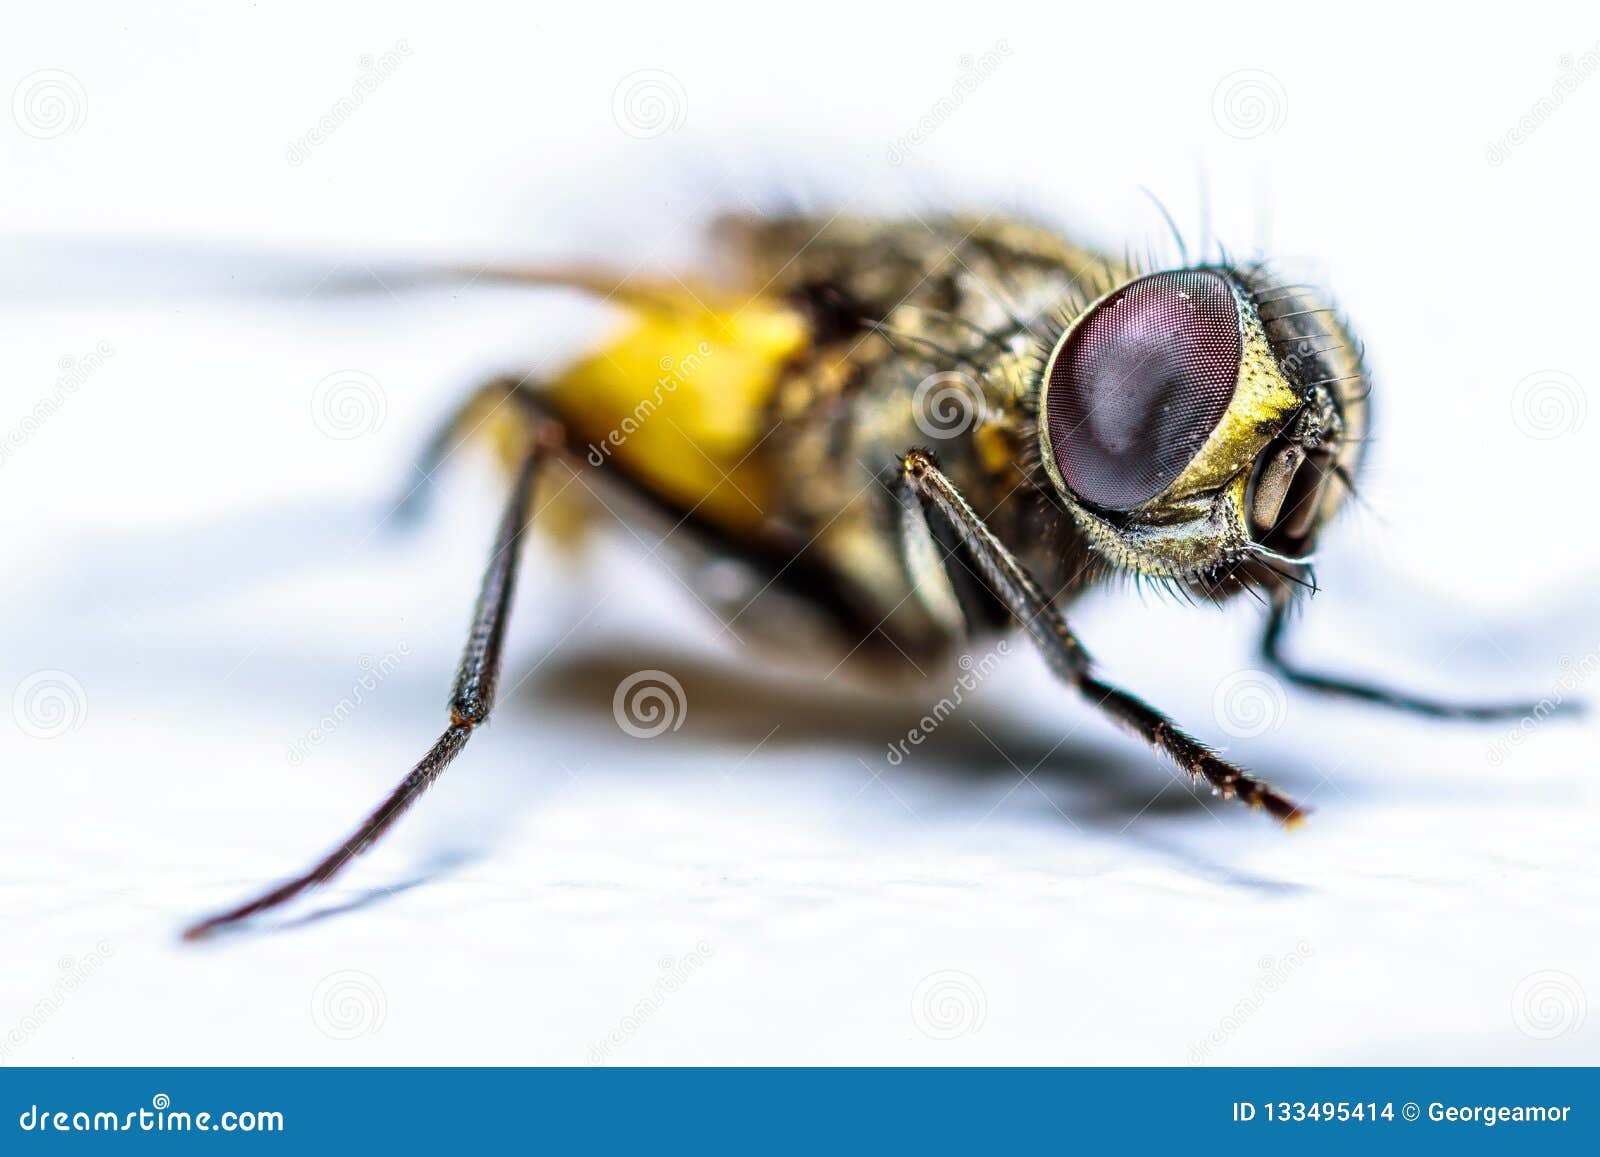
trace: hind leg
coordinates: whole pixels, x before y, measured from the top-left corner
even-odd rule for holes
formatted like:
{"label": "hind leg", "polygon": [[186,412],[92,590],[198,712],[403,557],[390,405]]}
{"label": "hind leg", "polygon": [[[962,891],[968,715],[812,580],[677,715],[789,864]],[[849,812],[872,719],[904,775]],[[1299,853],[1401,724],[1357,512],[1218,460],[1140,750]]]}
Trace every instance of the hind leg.
{"label": "hind leg", "polygon": [[449,704],[449,724],[430,750],[379,806],[345,840],[305,872],[248,901],[194,924],[183,935],[195,940],[282,905],[339,873],[351,859],[368,849],[390,830],[460,752],[475,729],[487,720],[493,707],[510,605],[514,593],[523,534],[532,505],[536,480],[544,462],[564,444],[564,431],[555,421],[530,413],[525,415],[524,442],[508,499],[493,542]]}
{"label": "hind leg", "polygon": [[[412,521],[422,513],[430,495],[434,476],[461,446],[487,431],[499,436],[498,441],[520,437],[521,426],[531,417],[551,418],[526,377],[507,374],[490,380],[479,387],[457,407],[426,443],[396,504],[395,516],[402,521]],[[508,447],[501,445],[500,449],[506,457],[515,460],[515,453],[504,454]]]}

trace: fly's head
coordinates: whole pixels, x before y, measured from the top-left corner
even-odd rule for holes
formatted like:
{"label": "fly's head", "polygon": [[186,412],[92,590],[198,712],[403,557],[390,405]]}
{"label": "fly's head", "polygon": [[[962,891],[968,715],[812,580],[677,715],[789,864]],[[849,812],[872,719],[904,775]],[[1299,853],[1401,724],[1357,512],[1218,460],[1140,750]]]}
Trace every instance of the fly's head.
{"label": "fly's head", "polygon": [[1365,440],[1367,383],[1354,342],[1340,320],[1309,290],[1279,284],[1262,269],[1203,266],[1137,276],[1076,311],[1042,354],[1038,434],[1043,465],[1066,508],[1099,554],[1116,567],[1180,584],[1208,598],[1223,598],[1249,586],[1272,590],[1305,580],[1317,534],[1344,501]]}

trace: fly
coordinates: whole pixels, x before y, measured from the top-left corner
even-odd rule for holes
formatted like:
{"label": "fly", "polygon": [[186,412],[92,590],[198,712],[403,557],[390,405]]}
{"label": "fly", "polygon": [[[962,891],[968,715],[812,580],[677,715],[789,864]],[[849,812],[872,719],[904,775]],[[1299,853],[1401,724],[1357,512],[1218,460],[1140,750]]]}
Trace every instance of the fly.
{"label": "fly", "polygon": [[[1130,692],[1103,680],[1065,613],[1076,595],[1121,573],[1200,602],[1252,597],[1266,612],[1261,655],[1281,676],[1305,688],[1440,717],[1487,719],[1525,714],[1525,704],[1458,704],[1303,668],[1284,654],[1284,627],[1297,596],[1314,588],[1313,551],[1321,531],[1350,497],[1370,428],[1368,375],[1349,327],[1314,287],[1282,283],[1266,265],[1211,261],[1159,269],[1089,250],[1030,222],[953,215],[928,221],[783,216],[723,218],[710,233],[716,276],[638,280],[587,269],[487,269],[473,277],[585,289],[623,314],[616,334],[548,380],[502,376],[476,390],[430,444],[423,467],[429,476],[468,434],[488,440],[505,464],[509,487],[440,738],[383,802],[337,847],[303,874],[187,930],[196,939],[271,909],[330,879],[392,828],[467,744],[492,711],[524,533],[541,492],[565,469],[668,519],[703,554],[744,563],[799,608],[836,653],[888,677],[952,661],[997,632],[1025,632],[1061,683],[1211,790],[1295,825],[1305,809]],[[775,626],[776,612],[748,602],[727,612],[744,627]]]}

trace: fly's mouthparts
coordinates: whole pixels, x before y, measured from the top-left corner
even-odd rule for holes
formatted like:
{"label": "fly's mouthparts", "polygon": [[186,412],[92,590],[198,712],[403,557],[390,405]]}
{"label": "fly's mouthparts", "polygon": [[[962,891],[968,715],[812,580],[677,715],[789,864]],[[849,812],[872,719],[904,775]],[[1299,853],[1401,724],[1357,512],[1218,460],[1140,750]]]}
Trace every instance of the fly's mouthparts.
{"label": "fly's mouthparts", "polygon": [[1284,443],[1268,450],[1261,458],[1251,482],[1248,505],[1252,536],[1263,545],[1287,555],[1294,555],[1314,526],[1322,503],[1324,489],[1336,457],[1325,450],[1308,451],[1296,443]]}

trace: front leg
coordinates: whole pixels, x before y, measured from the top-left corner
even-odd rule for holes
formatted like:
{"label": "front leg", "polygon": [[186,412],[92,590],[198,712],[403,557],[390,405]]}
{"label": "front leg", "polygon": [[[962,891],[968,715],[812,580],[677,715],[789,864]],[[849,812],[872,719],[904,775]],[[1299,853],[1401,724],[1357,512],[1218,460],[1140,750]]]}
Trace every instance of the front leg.
{"label": "front leg", "polygon": [[1130,693],[1101,681],[1094,673],[1091,659],[1063,617],[1012,553],[994,535],[927,451],[911,450],[902,461],[902,484],[911,500],[909,515],[939,520],[957,534],[991,588],[1039,647],[1052,671],[1113,720],[1143,739],[1192,777],[1205,780],[1221,794],[1264,809],[1288,825],[1296,824],[1307,813],[1292,801],[1184,732],[1170,719]]}
{"label": "front leg", "polygon": [[1280,595],[1274,599],[1260,645],[1262,657],[1280,675],[1297,686],[1331,696],[1347,698],[1431,717],[1482,721],[1542,717],[1547,714],[1580,714],[1583,704],[1575,700],[1541,703],[1526,701],[1475,703],[1428,697],[1381,685],[1305,669],[1283,653],[1283,637],[1290,607],[1288,596]]}

